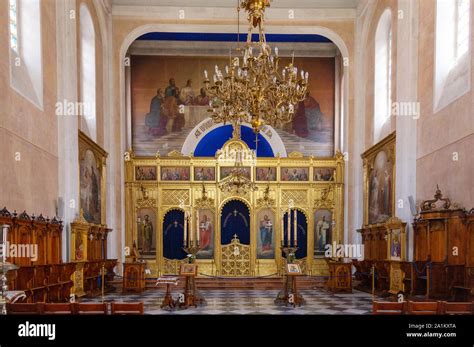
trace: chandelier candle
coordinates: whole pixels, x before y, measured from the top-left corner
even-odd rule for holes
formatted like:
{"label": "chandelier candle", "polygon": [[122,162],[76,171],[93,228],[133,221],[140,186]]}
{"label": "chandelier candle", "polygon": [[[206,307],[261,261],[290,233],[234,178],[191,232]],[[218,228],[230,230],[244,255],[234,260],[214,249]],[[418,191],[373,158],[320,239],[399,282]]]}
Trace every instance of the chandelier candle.
{"label": "chandelier candle", "polygon": [[[266,124],[272,126],[282,125],[291,121],[295,113],[295,108],[306,96],[309,74],[301,70],[301,79],[298,75],[298,70],[294,65],[294,60],[280,71],[279,64],[280,60],[278,48],[274,48],[275,54],[267,43],[263,26],[265,8],[270,6],[270,1],[252,0],[242,1],[241,7],[248,12],[249,28],[246,45],[243,51],[243,62],[242,66],[238,57],[230,60],[230,65],[226,66],[223,73],[216,65],[212,85],[209,79],[208,72],[204,70],[205,88],[212,101],[208,110],[215,123],[230,123],[236,128],[243,123],[250,123],[255,133],[259,132],[262,125]],[[257,27],[259,31],[259,40],[252,43],[252,30]]]}

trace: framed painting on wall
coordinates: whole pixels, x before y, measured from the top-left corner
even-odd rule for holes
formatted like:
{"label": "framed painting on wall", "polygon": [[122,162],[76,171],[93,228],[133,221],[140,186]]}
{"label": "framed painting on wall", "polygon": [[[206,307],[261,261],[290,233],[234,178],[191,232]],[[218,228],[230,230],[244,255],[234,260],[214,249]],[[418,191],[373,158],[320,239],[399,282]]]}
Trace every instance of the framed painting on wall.
{"label": "framed painting on wall", "polygon": [[157,218],[157,214],[154,208],[150,208],[141,208],[137,209],[137,227],[138,249],[142,257],[156,257],[156,240]]}
{"label": "framed painting on wall", "polygon": [[395,261],[401,261],[406,259],[406,224],[396,217],[391,217],[386,223],[387,232],[388,240],[387,245],[388,249],[389,259]]}
{"label": "framed painting on wall", "polygon": [[195,167],[194,170],[194,181],[215,181],[215,167]]}
{"label": "framed painting on wall", "polygon": [[189,181],[190,179],[190,168],[188,167],[162,167],[161,170],[161,180],[164,181]]}
{"label": "framed painting on wall", "polygon": [[333,214],[332,210],[326,209],[318,209],[314,215],[314,257],[324,257],[326,250],[326,246],[332,244],[333,222]]}
{"label": "framed painting on wall", "polygon": [[334,181],[335,175],[335,168],[314,168],[313,180],[319,182],[327,182]]}
{"label": "framed painting on wall", "polygon": [[95,224],[105,224],[105,190],[106,186],[105,181],[106,174],[105,169],[107,152],[104,150],[85,134],[79,130],[79,173],[80,195],[80,207],[87,222]]}
{"label": "framed painting on wall", "polygon": [[276,167],[257,167],[256,170],[256,181],[276,181]]}
{"label": "framed painting on wall", "polygon": [[273,259],[275,256],[275,214],[273,210],[269,208],[261,209],[257,214],[257,258],[260,259]]}
{"label": "framed painting on wall", "polygon": [[199,250],[196,254],[196,259],[213,259],[214,253],[215,218],[215,214],[213,210],[207,208],[197,209],[197,219],[199,223]]}
{"label": "framed painting on wall", "polygon": [[136,166],[135,169],[135,180],[138,181],[156,181],[157,177],[157,167],[155,166]]}
{"label": "framed painting on wall", "polygon": [[395,196],[395,133],[393,133],[381,141],[362,154],[364,173],[364,225],[372,225],[384,223],[391,217],[394,216]]}
{"label": "framed painting on wall", "polygon": [[281,168],[280,179],[282,181],[304,182],[308,181],[309,179],[309,168],[292,168],[284,167],[286,168]]}

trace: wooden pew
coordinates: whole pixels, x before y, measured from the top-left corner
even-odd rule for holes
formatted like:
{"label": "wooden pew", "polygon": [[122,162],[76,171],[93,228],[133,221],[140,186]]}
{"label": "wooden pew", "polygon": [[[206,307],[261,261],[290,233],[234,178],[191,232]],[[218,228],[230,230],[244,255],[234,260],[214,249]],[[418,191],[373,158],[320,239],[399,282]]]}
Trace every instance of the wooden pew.
{"label": "wooden pew", "polygon": [[373,312],[371,312],[375,315],[400,315],[405,313],[406,309],[406,302],[383,302],[373,301]]}
{"label": "wooden pew", "polygon": [[81,315],[106,315],[107,313],[107,304],[105,303],[76,303],[75,306],[75,313]]}
{"label": "wooden pew", "polygon": [[33,303],[16,303],[12,304],[7,302],[6,307],[7,311],[7,315],[38,315],[43,313],[43,304]]}
{"label": "wooden pew", "polygon": [[473,315],[474,313],[474,302],[447,302],[443,301],[442,303],[441,301],[441,314],[452,315]]}
{"label": "wooden pew", "polygon": [[74,311],[73,304],[67,303],[45,303],[43,306],[43,314],[48,315],[70,315],[74,313]]}
{"label": "wooden pew", "polygon": [[122,302],[120,303],[116,302],[112,302],[111,305],[111,311],[112,315],[143,315],[144,313],[144,304],[143,302],[133,303],[126,303]]}
{"label": "wooden pew", "polygon": [[440,302],[436,301],[437,302],[418,302],[408,301],[408,309],[407,314],[416,315],[433,315],[440,314],[441,312],[441,307]]}

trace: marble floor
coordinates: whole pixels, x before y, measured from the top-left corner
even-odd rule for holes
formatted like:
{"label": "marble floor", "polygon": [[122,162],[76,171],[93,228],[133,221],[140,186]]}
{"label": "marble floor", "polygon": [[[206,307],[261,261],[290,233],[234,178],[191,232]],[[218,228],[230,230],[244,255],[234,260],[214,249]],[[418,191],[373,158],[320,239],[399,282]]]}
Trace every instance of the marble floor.
{"label": "marble floor", "polygon": [[[198,308],[178,309],[168,311],[160,308],[161,302],[164,296],[164,290],[148,290],[141,294],[108,294],[105,298],[106,302],[116,301],[127,302],[143,301],[145,305],[145,314],[160,315],[187,315],[191,314],[206,315],[218,315],[222,314],[229,315],[265,314],[276,315],[303,315],[307,314],[330,315],[351,315],[370,314],[372,305],[372,295],[363,292],[355,291],[351,294],[334,294],[321,289],[313,289],[300,291],[306,302],[300,307],[275,305],[274,300],[278,295],[278,290],[201,290],[200,293],[207,302]],[[82,300],[84,302],[91,302],[100,301],[101,297]],[[172,292],[173,298],[178,298],[179,292]]]}

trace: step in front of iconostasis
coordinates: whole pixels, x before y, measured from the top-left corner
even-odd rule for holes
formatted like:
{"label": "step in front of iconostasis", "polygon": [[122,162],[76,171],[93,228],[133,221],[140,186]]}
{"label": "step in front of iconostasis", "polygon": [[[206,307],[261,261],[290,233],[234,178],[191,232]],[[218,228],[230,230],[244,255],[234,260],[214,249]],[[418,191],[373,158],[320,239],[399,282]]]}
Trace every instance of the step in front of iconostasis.
{"label": "step in front of iconostasis", "polygon": [[[262,290],[269,289],[281,289],[283,281],[282,277],[253,278],[251,277],[228,277],[230,278],[218,277],[209,278],[201,277],[196,278],[196,284],[198,288],[211,290],[230,289],[242,290],[249,289],[249,290],[256,289]],[[325,285],[325,281],[321,278],[309,276],[302,276],[298,278],[298,288],[303,289],[308,289],[323,288]],[[146,279],[146,289],[163,289],[162,286],[156,287],[156,279]],[[122,286],[122,281],[117,280],[112,283],[116,288],[120,290]],[[184,277],[175,288],[182,289],[184,285]]]}

